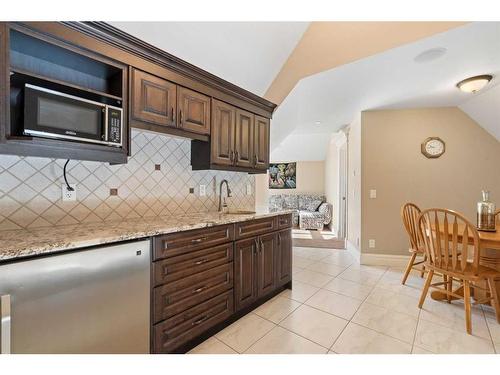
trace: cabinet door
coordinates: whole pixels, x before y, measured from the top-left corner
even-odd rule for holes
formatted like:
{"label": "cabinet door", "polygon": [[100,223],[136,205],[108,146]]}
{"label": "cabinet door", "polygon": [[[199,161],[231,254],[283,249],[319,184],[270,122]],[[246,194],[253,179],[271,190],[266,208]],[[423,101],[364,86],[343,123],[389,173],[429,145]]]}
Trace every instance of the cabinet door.
{"label": "cabinet door", "polygon": [[252,113],[238,109],[236,112],[236,120],[235,143],[235,165],[249,168],[253,167],[254,153],[254,116]]}
{"label": "cabinet door", "polygon": [[276,233],[259,236],[258,263],[258,274],[257,278],[258,292],[259,297],[263,296],[273,291],[276,286],[276,268],[275,264],[276,260]]}
{"label": "cabinet door", "polygon": [[234,278],[235,301],[236,311],[252,303],[256,300],[258,295],[257,290],[257,284],[256,280],[257,274],[257,251],[258,237],[247,239],[235,242],[234,265],[235,269]]}
{"label": "cabinet door", "polygon": [[292,244],[291,229],[287,229],[277,233],[276,268],[276,280],[277,286],[281,286],[289,282],[292,278]]}
{"label": "cabinet door", "polygon": [[177,88],[178,94],[178,127],[188,131],[200,134],[210,134],[210,97],[180,86]]}
{"label": "cabinet door", "polygon": [[261,169],[267,169],[269,166],[269,157],[270,149],[269,151],[270,135],[270,120],[266,118],[255,115],[254,136],[254,157],[253,164],[254,168]]}
{"label": "cabinet door", "polygon": [[236,109],[232,106],[214,99],[212,101],[212,118],[211,147],[211,161],[213,164],[224,165],[232,165],[234,160],[234,135],[236,116]]}
{"label": "cabinet door", "polygon": [[175,126],[176,100],[177,102],[176,89],[176,84],[163,79],[135,69],[133,69],[132,86],[132,117],[136,120],[163,126]]}

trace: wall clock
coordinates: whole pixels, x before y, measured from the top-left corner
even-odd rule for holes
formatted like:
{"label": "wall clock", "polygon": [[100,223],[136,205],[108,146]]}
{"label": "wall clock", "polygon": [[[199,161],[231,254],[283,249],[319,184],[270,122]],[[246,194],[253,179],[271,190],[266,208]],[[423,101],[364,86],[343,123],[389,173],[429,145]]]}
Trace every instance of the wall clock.
{"label": "wall clock", "polygon": [[445,153],[445,142],[441,138],[437,137],[430,137],[422,142],[421,146],[421,150],[422,154],[428,158],[438,158]]}

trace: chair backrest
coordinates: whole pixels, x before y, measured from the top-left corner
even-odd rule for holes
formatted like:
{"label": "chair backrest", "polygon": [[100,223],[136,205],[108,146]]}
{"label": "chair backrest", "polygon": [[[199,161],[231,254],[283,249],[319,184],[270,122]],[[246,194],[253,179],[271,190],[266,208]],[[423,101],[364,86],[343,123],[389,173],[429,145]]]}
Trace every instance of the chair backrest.
{"label": "chair backrest", "polygon": [[413,250],[418,250],[423,248],[423,243],[421,237],[419,236],[418,219],[420,215],[421,211],[419,207],[412,203],[406,203],[401,209],[401,215],[404,226],[408,234],[410,242],[410,245]]}
{"label": "chair backrest", "polygon": [[500,223],[500,209],[496,211],[495,214],[496,224],[499,225]]}
{"label": "chair backrest", "polygon": [[460,214],[451,210],[435,208],[433,208],[422,211],[418,221],[421,236],[423,240],[425,250],[427,257],[427,261],[436,268],[457,273],[463,273],[468,265],[468,261],[472,261],[472,272],[477,275],[478,271],[480,251],[480,243],[478,231],[467,219]]}

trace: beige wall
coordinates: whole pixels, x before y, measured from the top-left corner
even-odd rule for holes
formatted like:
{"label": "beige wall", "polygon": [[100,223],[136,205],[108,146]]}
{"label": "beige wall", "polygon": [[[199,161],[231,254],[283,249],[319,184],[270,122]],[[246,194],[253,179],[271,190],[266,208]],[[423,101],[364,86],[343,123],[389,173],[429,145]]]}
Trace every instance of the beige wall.
{"label": "beige wall", "polygon": [[361,230],[361,198],[360,194],[361,188],[361,160],[362,155],[361,144],[361,116],[359,115],[351,124],[349,128],[348,143],[348,196],[347,231],[347,239],[356,249],[360,250],[362,245]]}
{"label": "beige wall", "polygon": [[[284,190],[280,189],[268,189],[268,175],[256,175],[255,182],[256,189],[255,194],[256,200],[255,207],[258,209],[263,209],[267,208],[268,200],[269,195],[278,194],[300,194],[304,193],[323,194],[325,193],[324,171],[324,161],[297,161],[297,188]],[[281,161],[271,161],[276,163]]]}
{"label": "beige wall", "polygon": [[[474,223],[475,219],[475,204],[480,198],[481,189],[490,189],[492,200],[500,204],[500,143],[457,107],[423,109],[372,111],[362,113],[362,228],[361,247],[363,252],[407,255],[408,241],[401,222],[400,213],[401,205],[409,201],[414,202],[422,208],[437,207],[449,208],[461,212]],[[431,136],[438,136],[446,142],[446,153],[438,159],[428,159],[421,154],[420,147],[422,141]],[[369,199],[369,189],[377,189],[377,199]],[[376,239],[376,249],[368,248],[368,239]],[[358,134],[352,128],[350,142],[350,147]],[[355,187],[350,185],[349,190]]]}

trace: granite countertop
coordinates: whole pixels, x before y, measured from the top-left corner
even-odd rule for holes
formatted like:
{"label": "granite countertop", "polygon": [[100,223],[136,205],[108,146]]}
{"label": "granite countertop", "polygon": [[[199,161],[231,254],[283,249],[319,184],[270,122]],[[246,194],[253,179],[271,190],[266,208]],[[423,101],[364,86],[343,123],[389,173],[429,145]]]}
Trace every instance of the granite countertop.
{"label": "granite countertop", "polygon": [[262,211],[250,214],[243,214],[199,213],[172,217],[168,216],[133,219],[118,221],[79,224],[31,229],[0,231],[0,262],[25,257],[43,254],[47,254],[98,245],[165,234],[245,221],[283,214],[291,213],[291,210],[276,212]]}

